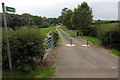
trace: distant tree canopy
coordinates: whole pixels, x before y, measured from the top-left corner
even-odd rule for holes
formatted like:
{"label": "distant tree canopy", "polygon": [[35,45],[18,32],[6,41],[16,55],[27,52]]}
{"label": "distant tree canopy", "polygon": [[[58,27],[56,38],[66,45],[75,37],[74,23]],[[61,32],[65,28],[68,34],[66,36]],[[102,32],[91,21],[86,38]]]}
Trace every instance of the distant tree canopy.
{"label": "distant tree canopy", "polygon": [[[57,24],[58,23],[58,19],[56,18],[49,18],[38,16],[34,16],[30,14],[26,13],[25,13],[21,15],[16,14],[12,14],[6,13],[7,23],[8,27],[10,27],[14,29],[15,29],[15,27],[27,26],[25,27],[30,26],[31,26],[35,25],[40,27],[49,26],[53,24],[51,23],[56,23]],[[1,15],[3,14],[1,13],[0,13]],[[2,25],[4,26],[3,23]]]}
{"label": "distant tree canopy", "polygon": [[62,21],[63,25],[64,25],[69,29],[71,29],[71,25],[70,20],[73,12],[71,12],[73,11],[67,8],[64,8],[62,11],[62,17],[63,15]]}
{"label": "distant tree canopy", "polygon": [[94,20],[93,22],[93,15],[92,8],[90,8],[90,6],[86,3],[88,2],[83,2],[83,4],[82,2],[80,6],[79,4],[76,8],[75,7],[73,11],[70,9],[66,7],[62,9],[61,14],[58,18],[58,22],[63,24],[66,28],[76,30],[80,30],[78,31],[86,35],[87,31],[86,29],[88,29],[88,25],[89,27],[92,23],[92,25],[97,24],[101,24],[116,23],[120,23],[120,21],[114,20],[102,20],[98,19],[100,20]]}
{"label": "distant tree canopy", "polygon": [[93,26],[95,24],[103,24],[116,23],[120,23],[120,21],[118,20],[102,20],[98,19],[100,20],[94,20],[93,24],[92,22]]}
{"label": "distant tree canopy", "polygon": [[59,22],[57,18],[49,18],[47,19],[50,24],[54,24],[52,23],[58,24]]}
{"label": "distant tree canopy", "polygon": [[61,19],[62,20],[62,24],[66,26],[67,28],[72,29],[76,29],[80,30],[84,33],[85,32],[85,28],[89,26],[92,22],[93,18],[92,20],[93,16],[92,15],[92,10],[86,2],[81,3],[83,4],[76,6],[78,7],[74,9],[74,11],[71,10],[67,8],[64,8],[61,13],[61,17],[60,15],[59,18],[58,18],[61,23]]}
{"label": "distant tree canopy", "polygon": [[93,19],[91,18],[93,18],[92,14],[92,10],[86,2],[81,3],[83,4],[76,6],[78,7],[74,9],[74,12],[71,19],[71,23],[73,23],[72,27],[73,26],[74,26],[84,34],[87,32],[85,31],[88,26],[91,25]]}

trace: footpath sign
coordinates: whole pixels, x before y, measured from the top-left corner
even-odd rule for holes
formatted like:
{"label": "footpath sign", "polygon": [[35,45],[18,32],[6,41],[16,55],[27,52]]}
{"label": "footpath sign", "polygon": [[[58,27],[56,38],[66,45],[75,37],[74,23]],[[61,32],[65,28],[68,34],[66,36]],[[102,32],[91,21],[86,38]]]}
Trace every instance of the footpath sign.
{"label": "footpath sign", "polygon": [[11,12],[15,12],[15,8],[6,6],[6,11]]}

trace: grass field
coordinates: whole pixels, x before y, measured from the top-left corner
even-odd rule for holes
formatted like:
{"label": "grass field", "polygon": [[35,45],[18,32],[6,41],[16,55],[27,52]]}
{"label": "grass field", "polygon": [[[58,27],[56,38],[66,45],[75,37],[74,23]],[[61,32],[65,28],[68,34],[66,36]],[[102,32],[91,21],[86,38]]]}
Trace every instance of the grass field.
{"label": "grass field", "polygon": [[[55,71],[52,67],[46,67],[41,69],[35,70],[34,70],[28,73],[26,72],[14,71],[14,78],[52,78],[54,74],[54,70]],[[4,70],[2,71],[3,77],[4,78],[11,78],[10,72],[6,70]]]}
{"label": "grass field", "polygon": [[39,30],[41,35],[45,37],[47,33],[51,32],[49,31],[54,31],[55,29],[55,27],[49,27],[45,28],[41,28],[37,29]]}

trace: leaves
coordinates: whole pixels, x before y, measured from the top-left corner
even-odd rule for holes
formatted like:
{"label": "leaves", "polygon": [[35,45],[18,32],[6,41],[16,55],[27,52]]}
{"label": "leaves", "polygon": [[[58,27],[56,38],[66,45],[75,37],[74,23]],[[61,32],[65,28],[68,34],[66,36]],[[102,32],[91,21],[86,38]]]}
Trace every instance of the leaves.
{"label": "leaves", "polygon": [[[41,62],[41,58],[44,54],[44,50],[43,39],[39,33],[40,32],[36,29],[28,28],[22,29],[24,28],[20,28],[16,30],[9,30],[9,34],[10,48],[12,60],[14,70],[15,69],[17,69],[25,71],[31,70],[30,67],[33,69],[35,69],[35,67],[40,60]],[[4,36],[5,37],[3,34],[3,41],[2,39],[3,44],[2,46],[3,54],[2,52],[3,56],[3,68],[8,68],[8,61],[6,49],[6,44]],[[33,59],[38,59],[37,61]],[[24,67],[23,64],[26,64]]]}

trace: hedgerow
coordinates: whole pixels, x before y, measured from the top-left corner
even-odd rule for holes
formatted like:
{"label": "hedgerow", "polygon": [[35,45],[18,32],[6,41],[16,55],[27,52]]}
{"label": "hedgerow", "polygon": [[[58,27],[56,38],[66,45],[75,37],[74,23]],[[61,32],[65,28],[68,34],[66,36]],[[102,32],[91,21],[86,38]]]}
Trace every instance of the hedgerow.
{"label": "hedgerow", "polygon": [[[43,39],[40,34],[38,30],[30,28],[19,28],[15,30],[10,29],[9,32],[9,36],[10,48],[11,56],[13,67],[13,69],[17,70],[26,71],[30,71],[34,69],[36,69],[36,68],[42,59],[42,58],[44,54],[44,50]],[[9,69],[8,58],[6,44],[5,39],[5,35],[3,31],[2,44],[2,55],[3,59],[2,60],[3,68],[7,69],[8,67]]]}

